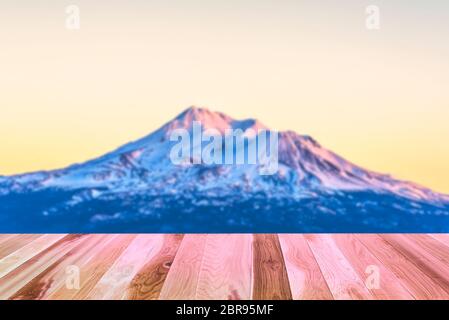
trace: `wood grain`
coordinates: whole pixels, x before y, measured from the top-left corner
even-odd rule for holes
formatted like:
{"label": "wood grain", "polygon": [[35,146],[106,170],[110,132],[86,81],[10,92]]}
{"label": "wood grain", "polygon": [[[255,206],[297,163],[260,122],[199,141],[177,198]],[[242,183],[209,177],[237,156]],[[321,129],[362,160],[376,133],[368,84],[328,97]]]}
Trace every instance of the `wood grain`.
{"label": "wood grain", "polygon": [[251,298],[252,260],[252,235],[248,234],[241,235],[237,234],[228,234],[224,235],[208,235],[206,241],[195,299],[237,300],[243,299],[247,300]]}
{"label": "wood grain", "polygon": [[22,300],[27,300],[48,299],[49,296],[59,288],[66,285],[67,273],[67,268],[70,266],[74,266],[79,268],[79,263],[107,236],[103,235],[93,235],[88,237],[70,250],[42,272],[39,274],[13,295],[9,299]]}
{"label": "wood grain", "polygon": [[378,235],[357,235],[357,237],[379,260],[399,278],[401,282],[414,297],[421,300],[434,299],[445,299],[449,298],[448,294],[440,285],[440,284],[422,270],[416,266],[415,261],[411,260],[403,255],[387,242]]}
{"label": "wood grain", "polygon": [[[359,276],[364,282],[373,297],[377,299],[391,299],[395,300],[404,299],[414,299],[410,292],[404,287],[395,274],[384,266],[354,235],[348,234],[334,234],[332,237],[340,250]],[[376,277],[376,280],[371,280],[370,277]]]}
{"label": "wood grain", "polygon": [[155,257],[146,263],[137,273],[134,277],[127,291],[126,298],[132,300],[154,300],[158,299],[164,283],[173,262],[182,240],[184,236],[182,235],[175,235],[169,234],[164,236],[164,238],[162,247]]}
{"label": "wood grain", "polygon": [[333,297],[325,280],[318,264],[303,235],[297,234],[280,234],[279,238],[282,250],[283,253],[293,299],[300,300],[332,300]]}
{"label": "wood grain", "polygon": [[138,235],[131,243],[108,271],[107,271],[89,294],[89,298],[95,300],[106,299],[108,300],[121,299],[125,298],[128,285],[132,280],[140,269],[144,266],[146,261],[150,260],[155,257],[157,253],[161,250],[163,242],[163,235]]}
{"label": "wood grain", "polygon": [[194,300],[196,296],[196,292],[199,279],[199,275],[203,259],[204,251],[207,235],[203,234],[197,234],[195,235],[186,235],[183,240],[174,260],[163,286],[160,295],[160,299],[165,300]]}
{"label": "wood grain", "polygon": [[36,253],[32,258],[26,257],[25,262],[1,278],[0,279],[0,299],[7,299],[22,288],[36,277],[37,277],[53,264],[66,254],[70,250],[86,240],[88,236],[78,235],[68,235],[64,237],[44,250]]}
{"label": "wood grain", "polygon": [[374,298],[366,287],[364,282],[357,273],[340,250],[330,235],[306,235],[305,237],[320,267],[324,277],[334,298],[338,300],[365,299],[372,299]]}
{"label": "wood grain", "polygon": [[447,234],[429,234],[429,236],[430,236],[444,244],[449,247],[449,235]]}
{"label": "wood grain", "polygon": [[[449,235],[445,234],[331,234],[280,234],[192,234],[188,235],[166,234],[145,234],[25,235],[0,235],[0,299],[173,299],[407,299],[449,299]],[[79,270],[79,287],[70,286],[67,269]],[[367,267],[374,267],[379,276],[379,286],[374,286],[370,281]]]}
{"label": "wood grain", "polygon": [[16,268],[37,254],[43,251],[64,237],[65,235],[52,235],[45,235],[27,244],[13,253],[5,257],[0,260],[0,278]]}
{"label": "wood grain", "polygon": [[269,234],[254,234],[253,249],[253,299],[258,300],[266,300],[270,299],[275,300],[292,300],[292,295],[290,289],[288,275],[285,266],[283,256],[277,235]]}
{"label": "wood grain", "polygon": [[439,284],[445,291],[449,293],[449,266],[448,262],[449,254],[449,249],[438,241],[426,235],[404,235],[382,235],[380,236],[389,243],[398,251],[414,263],[421,270],[435,280],[437,280]]}
{"label": "wood grain", "polygon": [[96,249],[96,251],[88,255],[86,260],[80,263],[81,274],[80,285],[80,289],[74,289],[63,286],[49,297],[52,299],[64,300],[77,299],[88,299],[89,294],[98,282],[103,276],[112,266],[117,259],[135,238],[137,235],[110,235],[107,240],[102,242]]}
{"label": "wood grain", "polygon": [[10,254],[21,248],[30,242],[42,236],[40,235],[3,235],[2,239],[0,239],[0,259],[1,259]]}

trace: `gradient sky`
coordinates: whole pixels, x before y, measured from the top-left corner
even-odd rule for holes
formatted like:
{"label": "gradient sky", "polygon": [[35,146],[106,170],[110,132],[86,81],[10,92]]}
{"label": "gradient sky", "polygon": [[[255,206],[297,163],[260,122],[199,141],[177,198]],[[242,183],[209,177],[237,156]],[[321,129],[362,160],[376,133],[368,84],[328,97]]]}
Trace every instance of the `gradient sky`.
{"label": "gradient sky", "polygon": [[[0,174],[10,174],[61,167],[95,157],[149,133],[191,105],[204,106],[238,118],[255,117],[274,129],[293,129],[299,133],[310,134],[326,147],[367,168],[417,182],[449,194],[449,1],[417,1],[407,0],[369,1],[343,0],[312,1],[252,0],[202,1],[196,0],[60,1],[2,0],[0,8]],[[369,32],[365,27],[365,7],[371,4],[378,5],[381,11],[381,30]],[[65,6],[77,4],[81,11],[81,29],[75,32],[65,29]]]}

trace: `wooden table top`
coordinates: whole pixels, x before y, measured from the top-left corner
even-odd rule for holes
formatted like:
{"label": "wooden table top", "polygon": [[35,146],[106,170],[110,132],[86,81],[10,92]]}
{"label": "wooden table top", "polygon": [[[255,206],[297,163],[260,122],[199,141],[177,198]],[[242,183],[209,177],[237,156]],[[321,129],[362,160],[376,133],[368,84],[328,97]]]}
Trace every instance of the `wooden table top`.
{"label": "wooden table top", "polygon": [[40,235],[0,235],[0,299],[449,299],[449,234],[399,234],[395,235],[359,234],[201,234],[192,235],[170,234],[96,234],[82,235],[60,234]]}

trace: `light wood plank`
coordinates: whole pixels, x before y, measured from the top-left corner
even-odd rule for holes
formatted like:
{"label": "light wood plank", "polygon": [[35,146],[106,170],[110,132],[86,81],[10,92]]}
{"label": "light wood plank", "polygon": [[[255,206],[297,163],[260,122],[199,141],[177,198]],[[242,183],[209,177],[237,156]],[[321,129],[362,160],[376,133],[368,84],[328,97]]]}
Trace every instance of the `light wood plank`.
{"label": "light wood plank", "polygon": [[142,269],[139,270],[129,286],[127,290],[126,299],[135,300],[154,300],[158,299],[162,288],[162,286],[172,265],[182,240],[184,236],[177,234],[168,234],[164,236],[163,246],[160,251],[156,254],[154,258],[149,260]]}
{"label": "light wood plank", "polygon": [[449,293],[449,248],[435,239],[426,235],[414,234],[413,235],[397,234],[394,235],[386,234],[380,236],[384,239],[416,265],[426,274],[438,281],[439,285]]}
{"label": "light wood plank", "polygon": [[96,251],[88,253],[86,261],[80,263],[81,273],[81,281],[79,290],[70,289],[63,286],[51,295],[50,299],[67,300],[73,299],[80,300],[88,299],[89,294],[98,282],[103,276],[112,266],[118,258],[126,249],[129,245],[136,237],[136,235],[110,235],[107,240],[98,246]]}
{"label": "light wood plank", "polygon": [[320,267],[324,277],[333,296],[337,300],[350,300],[355,299],[360,300],[373,299],[373,297],[366,287],[364,281],[362,280],[335,243],[330,235],[319,234],[321,235],[304,235]]}
{"label": "light wood plank", "polygon": [[79,264],[86,258],[90,251],[95,250],[93,249],[108,237],[105,235],[89,235],[86,240],[70,250],[63,256],[49,267],[38,275],[13,295],[9,298],[16,300],[44,300],[49,298],[58,288],[67,286],[67,279],[68,277],[67,268],[74,266],[80,268]]}
{"label": "light wood plank", "polygon": [[13,237],[17,237],[17,234],[0,234],[0,245],[1,245]]}
{"label": "light wood plank", "polygon": [[333,297],[321,272],[320,268],[307,243],[302,234],[279,234],[279,238],[283,254],[287,271],[293,299],[298,300],[332,300]]}
{"label": "light wood plank", "polygon": [[159,299],[164,300],[194,300],[196,296],[196,291],[198,283],[207,235],[201,234],[196,234],[192,235],[185,235],[183,240],[173,262],[163,286],[161,292]]}
{"label": "light wood plank", "polygon": [[22,288],[29,282],[43,272],[62,257],[69,251],[87,239],[88,237],[84,235],[67,235],[55,243],[44,250],[38,253],[0,279],[0,300],[7,299]]}
{"label": "light wood plank", "polygon": [[[352,266],[359,276],[364,282],[370,292],[376,299],[399,300],[409,300],[414,298],[411,294],[401,283],[394,273],[384,266],[382,262],[375,257],[353,234],[334,234],[332,237],[340,250]],[[376,281],[370,279],[370,277],[378,277],[379,283],[375,283]],[[373,274],[373,272],[378,272],[378,274]]]}
{"label": "light wood plank", "polygon": [[444,244],[449,247],[449,234],[429,234],[429,236],[430,236]]}
{"label": "light wood plank", "polygon": [[429,299],[442,299],[449,298],[447,292],[442,289],[440,285],[415,265],[414,262],[405,257],[386,241],[377,235],[356,235],[357,238],[389,269],[393,272],[407,289],[415,298],[424,300]]}
{"label": "light wood plank", "polygon": [[274,234],[255,234],[253,244],[253,288],[252,297],[256,300],[291,300],[292,296],[289,284],[288,275],[286,270],[281,247],[280,246],[278,236]]}
{"label": "light wood plank", "polygon": [[0,259],[1,259],[9,255],[19,249],[38,238],[42,236],[40,235],[29,235],[26,234],[22,235],[4,235],[4,236],[0,242]]}
{"label": "light wood plank", "polygon": [[0,234],[0,243],[6,238],[16,235],[18,234]]}
{"label": "light wood plank", "polygon": [[25,262],[54,244],[55,243],[65,237],[67,235],[61,234],[52,234],[46,235],[40,237],[0,260],[0,278],[4,276]]}
{"label": "light wood plank", "polygon": [[145,262],[153,258],[160,250],[163,244],[163,235],[145,234],[147,235],[138,235],[113,265],[100,280],[89,294],[89,299],[98,300],[106,299],[107,300],[115,300],[124,299],[128,285],[137,273],[145,264]]}
{"label": "light wood plank", "polygon": [[251,299],[252,262],[252,235],[248,234],[224,234],[220,235],[215,234],[207,236],[198,283],[196,295],[195,299],[230,300]]}

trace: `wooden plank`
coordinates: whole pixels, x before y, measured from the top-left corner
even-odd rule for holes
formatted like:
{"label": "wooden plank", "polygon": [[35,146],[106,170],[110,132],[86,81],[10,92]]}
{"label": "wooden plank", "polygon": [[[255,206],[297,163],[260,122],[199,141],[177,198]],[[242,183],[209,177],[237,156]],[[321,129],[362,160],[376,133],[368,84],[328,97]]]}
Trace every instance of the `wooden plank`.
{"label": "wooden plank", "polygon": [[163,243],[163,235],[147,234],[143,235],[138,235],[108,271],[104,275],[89,294],[88,299],[99,300],[103,299],[110,300],[115,300],[124,299],[128,285],[140,269],[160,251]]}
{"label": "wooden plank", "polygon": [[131,242],[135,239],[136,235],[127,235],[110,235],[107,240],[98,246],[96,251],[88,254],[86,260],[80,263],[81,273],[80,289],[78,290],[67,288],[63,286],[49,297],[50,299],[67,300],[73,299],[82,300],[87,299],[90,292],[107,271],[109,270],[118,258],[125,250]]}
{"label": "wooden plank", "polygon": [[2,251],[1,251],[4,244],[11,240],[13,238],[19,237],[19,235],[15,234],[0,234],[0,255]]}
{"label": "wooden plank", "polygon": [[364,282],[357,273],[340,250],[330,235],[324,235],[304,235],[320,267],[324,277],[333,296],[337,300],[348,300],[355,299],[359,300],[364,299],[373,299],[373,297],[366,287]]}
{"label": "wooden plank", "polygon": [[424,300],[429,299],[444,299],[449,297],[446,291],[444,291],[438,283],[420,269],[410,260],[397,251],[394,247],[378,235],[371,235],[368,234],[364,235],[355,235],[371,252],[374,255],[401,280],[403,284],[407,289],[415,298]]}
{"label": "wooden plank", "polygon": [[[419,234],[405,234],[402,236],[410,242],[412,242],[421,248],[421,252],[426,259],[433,260],[430,262],[440,265],[444,271],[448,271],[449,261],[449,247],[442,242],[429,235]],[[449,276],[449,272],[444,272],[444,278],[448,278],[446,277]]]}
{"label": "wooden plank", "polygon": [[429,234],[429,236],[430,236],[444,244],[449,247],[449,234]]}
{"label": "wooden plank", "polygon": [[0,260],[0,278],[4,276],[37,254],[43,251],[66,236],[63,234],[51,234],[49,235],[45,235],[40,237],[24,246],[13,253],[1,259]]}
{"label": "wooden plank", "polygon": [[42,236],[40,235],[29,235],[25,234],[23,235],[4,235],[4,236],[0,242],[0,259],[1,259],[7,256],[26,245],[36,239]]}
{"label": "wooden plank", "polygon": [[54,263],[64,256],[67,252],[87,239],[87,236],[83,235],[74,235],[68,235],[58,241],[44,250],[38,253],[0,279],[0,300],[7,299],[33,279],[43,272]]}
{"label": "wooden plank", "polygon": [[15,234],[0,234],[0,245],[1,245],[5,242],[12,238],[12,237],[16,237],[19,235]]}
{"label": "wooden plank", "polygon": [[79,264],[86,256],[92,250],[108,237],[105,235],[88,235],[85,241],[70,250],[63,256],[45,270],[39,274],[13,295],[9,298],[16,300],[41,300],[48,299],[49,296],[59,288],[66,285],[66,281],[68,274],[66,273],[67,267],[71,267],[74,266],[79,268]]}
{"label": "wooden plank", "polygon": [[255,234],[253,242],[253,286],[252,297],[256,300],[291,300],[292,298],[287,271],[286,270],[282,252],[279,242],[278,236],[274,234]]}
{"label": "wooden plank", "polygon": [[449,293],[449,248],[435,239],[432,238],[426,235],[415,234],[411,235],[399,234],[390,235],[390,234],[380,235],[384,239],[416,265],[427,275],[438,281],[439,285]]}
{"label": "wooden plank", "polygon": [[[352,234],[333,234],[332,237],[340,250],[352,266],[359,276],[365,283],[365,285],[375,299],[392,300],[415,299],[411,294],[402,284],[395,274],[387,268]],[[370,279],[370,277],[377,277],[378,281],[374,278]]]}
{"label": "wooden plank", "polygon": [[163,236],[163,243],[162,247],[158,253],[139,270],[132,280],[127,290],[126,299],[135,300],[154,300],[158,299],[163,285],[180,245],[184,235],[176,234],[168,234]]}
{"label": "wooden plank", "polygon": [[252,235],[248,234],[214,234],[207,236],[197,288],[195,299],[204,300],[204,299],[219,300],[238,300],[243,299],[247,300],[251,298],[252,258]]}
{"label": "wooden plank", "polygon": [[283,254],[293,299],[298,300],[332,300],[333,297],[321,272],[320,268],[303,235],[299,234],[279,234],[279,239]]}
{"label": "wooden plank", "polygon": [[[449,235],[443,234],[419,235],[353,235],[349,234],[317,235],[246,235],[227,234],[223,235],[187,235],[184,239],[179,235],[0,235],[0,250],[9,253],[0,259],[0,299],[85,299],[89,298],[128,299],[302,299],[371,299],[449,299]],[[79,266],[81,274],[81,288],[77,290],[65,287],[66,269],[70,265]],[[379,289],[366,288],[366,265],[379,267],[381,283]]]}
{"label": "wooden plank", "polygon": [[201,234],[196,234],[192,235],[185,235],[166,278],[161,291],[159,299],[164,300],[194,300],[196,296],[196,292],[204,251],[207,235]]}

